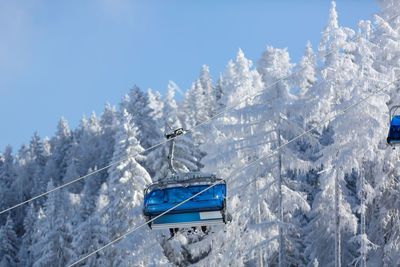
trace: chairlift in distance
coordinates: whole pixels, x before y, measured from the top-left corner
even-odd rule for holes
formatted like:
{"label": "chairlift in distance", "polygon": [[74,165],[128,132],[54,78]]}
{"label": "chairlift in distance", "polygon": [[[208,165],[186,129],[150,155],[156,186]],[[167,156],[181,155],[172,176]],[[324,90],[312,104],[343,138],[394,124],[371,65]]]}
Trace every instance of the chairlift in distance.
{"label": "chairlift in distance", "polygon": [[388,135],[387,139],[387,143],[393,147],[393,148],[398,145],[400,145],[400,105],[396,105],[392,107],[391,108],[389,114],[389,124],[390,126]]}
{"label": "chairlift in distance", "polygon": [[218,178],[213,174],[199,172],[177,173],[173,166],[174,139],[186,132],[180,128],[164,136],[168,139],[172,139],[170,143],[169,166],[172,174],[157,182],[150,184],[144,191],[143,214],[147,221],[149,221],[214,184],[214,186],[147,224],[152,229],[170,229],[172,236],[179,228],[200,227],[204,232],[207,226],[224,224],[227,222],[226,199],[226,184],[225,180]]}

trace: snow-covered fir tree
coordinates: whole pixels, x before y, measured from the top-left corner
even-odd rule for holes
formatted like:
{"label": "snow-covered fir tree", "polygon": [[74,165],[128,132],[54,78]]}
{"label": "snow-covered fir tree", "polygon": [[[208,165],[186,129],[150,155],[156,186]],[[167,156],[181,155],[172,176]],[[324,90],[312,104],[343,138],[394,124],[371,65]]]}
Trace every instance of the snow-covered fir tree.
{"label": "snow-covered fir tree", "polygon": [[[178,172],[197,171],[201,165],[199,161],[201,154],[200,150],[196,146],[190,134],[187,134],[175,140],[173,167]],[[168,87],[167,93],[163,100],[163,105],[161,121],[160,130],[166,134],[168,134],[174,130],[182,127],[183,125],[179,117],[178,106],[174,98],[176,86],[174,83],[170,83]],[[172,143],[168,142],[153,151],[147,156],[152,163],[152,169],[155,174],[152,180],[160,180],[171,174],[168,158],[170,154],[171,144]]]}
{"label": "snow-covered fir tree", "polygon": [[14,229],[14,225],[13,221],[9,215],[6,222],[1,228],[0,226],[0,265],[3,266],[17,266],[17,257],[16,257],[18,249],[18,241],[17,236]]}
{"label": "snow-covered fir tree", "polygon": [[132,120],[138,129],[138,135],[137,137],[141,144],[143,148],[148,148],[159,142],[162,137],[162,134],[157,127],[156,120],[151,116],[154,111],[150,103],[150,97],[148,93],[143,92],[139,87],[135,86],[130,90],[129,94],[125,95],[120,105],[121,106],[121,110],[126,109],[128,113],[132,116]]}
{"label": "snow-covered fir tree", "polygon": [[52,179],[56,185],[60,185],[62,182],[68,166],[70,159],[71,155],[69,154],[72,146],[73,139],[72,134],[65,119],[61,118],[59,121],[55,137],[50,139],[51,154],[46,165],[44,174],[49,180]]}
{"label": "snow-covered fir tree", "polygon": [[[71,246],[72,239],[70,225],[71,214],[70,203],[66,190],[59,190],[49,195],[43,207],[43,211],[39,211],[40,215],[33,229],[34,239],[30,250],[33,255],[33,266],[63,266],[67,265],[74,256],[73,248]],[[53,181],[50,181],[48,185],[47,190],[54,188]]]}
{"label": "snow-covered fir tree", "polygon": [[21,244],[19,248],[18,255],[19,261],[21,265],[26,266],[30,266],[34,263],[32,251],[31,251],[34,240],[34,238],[35,228],[34,228],[37,217],[37,213],[35,212],[35,208],[33,204],[31,204],[27,210],[27,212],[24,219],[24,230],[25,232],[21,238]]}
{"label": "snow-covered fir tree", "polygon": [[[142,160],[144,156],[139,154],[144,150],[137,138],[137,129],[133,122],[132,117],[125,109],[120,113],[121,121],[116,136],[116,140],[113,158],[113,162],[123,159],[126,159],[109,169],[109,177],[107,182],[108,192],[108,203],[100,212],[106,226],[108,239],[112,240],[124,234],[142,222],[141,213],[141,204],[143,200],[143,190],[146,184],[150,184],[151,180],[149,175],[146,171],[137,161]],[[137,257],[137,253],[146,258],[151,262],[157,262],[157,256],[152,257],[150,252],[146,256],[143,251],[139,252],[142,245],[145,244],[145,239],[138,237],[144,235],[153,235],[149,230],[143,228],[135,235],[133,235],[105,251],[106,263],[111,266],[118,265],[129,265],[133,258]]]}
{"label": "snow-covered fir tree", "polygon": [[[16,192],[15,187],[16,174],[14,162],[14,157],[12,153],[12,146],[7,146],[4,154],[2,158],[2,163],[0,167],[0,185],[2,197],[0,199],[0,206],[2,210],[8,208],[17,203],[17,195],[12,192]],[[2,214],[0,217],[0,224],[2,225],[6,222],[8,214]]]}

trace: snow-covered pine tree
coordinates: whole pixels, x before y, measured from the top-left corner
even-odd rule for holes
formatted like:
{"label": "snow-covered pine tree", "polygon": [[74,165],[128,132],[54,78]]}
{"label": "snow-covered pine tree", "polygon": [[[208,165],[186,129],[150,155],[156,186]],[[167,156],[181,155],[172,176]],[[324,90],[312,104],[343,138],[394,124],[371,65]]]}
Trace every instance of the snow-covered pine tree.
{"label": "snow-covered pine tree", "polygon": [[[373,43],[377,44],[377,48],[374,52],[374,56],[376,60],[374,64],[376,68],[379,72],[384,73],[388,76],[388,80],[392,81],[399,78],[400,72],[399,70],[400,66],[399,60],[400,54],[400,44],[399,46],[400,38],[400,19],[398,15],[400,11],[400,4],[398,1],[382,0],[377,0],[378,4],[382,11],[381,13],[375,15],[375,23],[379,26],[379,30],[372,34],[371,39]],[[400,101],[400,87],[398,87],[390,91],[390,99],[388,103],[389,106],[395,105],[399,105]]]}
{"label": "snow-covered pine tree", "polygon": [[222,73],[220,73],[220,74],[215,87],[215,95],[216,103],[217,107],[216,112],[220,112],[223,107],[223,104],[221,103],[220,102],[223,97],[224,93],[223,89],[224,87],[224,83]]}
{"label": "snow-covered pine tree", "polygon": [[200,73],[199,79],[201,86],[203,89],[204,101],[205,109],[207,114],[207,118],[209,118],[215,115],[217,106],[216,103],[216,99],[215,88],[210,74],[209,67],[206,65],[202,65]]}
{"label": "snow-covered pine tree", "polygon": [[[363,157],[372,162],[382,162],[384,153],[382,145],[382,138],[385,134],[384,117],[387,110],[385,103],[388,99],[386,95],[380,94],[373,97],[370,101],[360,104],[344,116],[340,116],[330,122],[328,127],[331,133],[331,142],[323,147],[321,151],[323,156],[319,159],[319,164],[327,169],[334,168],[339,170],[339,183],[341,187],[340,200],[340,224],[342,251],[342,263],[351,262],[357,257],[358,244],[347,242],[356,234],[358,223],[354,213],[359,202],[355,185],[361,171],[361,163]],[[349,30],[342,30],[337,25],[337,13],[332,5],[329,23],[331,31],[338,33],[337,35],[330,33],[331,45],[342,41],[343,51],[335,50],[335,57],[329,57],[325,63],[330,65],[335,74],[322,76],[323,80],[322,85],[331,84],[331,99],[333,112],[337,112],[357,102],[383,85],[382,76],[375,70],[371,53],[373,47],[365,37],[361,36],[351,43],[347,40],[353,33]],[[335,190],[335,174],[329,171],[321,176],[321,191],[315,199],[311,216],[311,223],[308,229],[310,234],[307,238],[310,245],[307,250],[310,260],[317,257],[320,264],[333,264],[333,258],[326,253],[322,248],[332,246],[334,242],[333,224],[335,218],[326,212],[328,205],[333,205],[331,197]],[[337,36],[341,36],[341,40],[336,40]],[[325,74],[330,74],[327,70]]]}
{"label": "snow-covered pine tree", "polygon": [[[347,123],[356,129],[356,132],[340,131],[341,141],[344,135],[348,134],[347,142],[352,144],[351,147],[353,154],[349,153],[350,148],[346,151],[352,159],[352,164],[353,172],[357,170],[356,180],[350,182],[357,185],[357,196],[353,197],[360,203],[355,208],[353,203],[352,208],[361,216],[360,220],[359,235],[355,239],[358,253],[362,253],[354,261],[361,260],[365,263],[368,253],[372,253],[376,255],[382,252],[382,248],[378,247],[372,242],[376,242],[382,247],[382,236],[380,233],[386,230],[367,230],[365,221],[371,222],[380,216],[379,205],[385,201],[377,199],[373,200],[374,196],[380,196],[378,192],[382,189],[379,185],[385,176],[381,172],[385,162],[389,162],[392,160],[386,158],[387,148],[384,143],[387,132],[387,119],[388,109],[386,104],[389,100],[389,96],[385,92],[372,97],[371,99],[358,107],[353,111],[355,114],[349,118],[343,119],[338,123],[344,124]],[[358,100],[373,92],[389,83],[387,74],[378,72],[379,67],[377,61],[375,51],[379,50],[378,45],[373,42],[370,35],[371,31],[371,23],[368,21],[360,21],[358,36],[353,53],[354,61],[358,67],[357,75],[349,85],[352,89],[353,101]],[[368,209],[375,214],[370,218],[366,218]],[[376,261],[371,261],[372,265],[381,264]],[[354,134],[358,134],[356,141],[354,143]],[[349,178],[354,177],[354,175],[348,175]],[[374,259],[380,260],[379,256]],[[390,198],[389,194],[384,195]],[[360,180],[363,180],[362,185]]]}
{"label": "snow-covered pine tree", "polygon": [[[139,154],[144,150],[136,138],[137,128],[133,123],[130,114],[124,109],[120,115],[120,124],[117,132],[114,153],[112,161],[115,162],[124,158],[128,158],[119,164],[114,166],[109,169],[108,188],[108,204],[99,212],[104,215],[100,216],[106,219],[105,223],[109,234],[107,239],[112,240],[119,237],[143,221],[141,206],[143,199],[143,190],[151,181],[150,177],[146,171],[136,160],[143,160],[144,156]],[[104,251],[104,257],[109,260],[111,265],[125,265],[132,261],[140,247],[146,243],[157,245],[153,242],[146,242],[146,240],[156,240],[148,229],[142,228],[122,241]],[[149,253],[141,255],[151,262],[156,262],[163,257],[156,248]]]}
{"label": "snow-covered pine tree", "polygon": [[[336,3],[332,2],[327,26],[323,29],[321,39],[318,48],[319,55],[321,59],[322,66],[318,70],[319,81],[314,87],[312,91],[313,100],[309,101],[308,107],[305,111],[303,116],[307,119],[306,124],[310,127],[314,126],[321,121],[321,119],[326,117],[334,112],[335,106],[341,103],[349,97],[346,88],[346,83],[354,77],[355,73],[355,67],[352,61],[353,56],[345,51],[351,48],[352,44],[347,41],[354,35],[354,31],[348,28],[338,26],[336,7]],[[328,125],[320,130],[322,144],[328,144],[331,142],[330,137],[333,134]]]}
{"label": "snow-covered pine tree", "polygon": [[[80,172],[86,173],[90,169],[94,169],[100,167],[102,154],[100,141],[100,137],[102,133],[102,129],[100,124],[96,117],[96,115],[93,111],[88,120],[82,119],[80,129],[77,130],[80,131],[79,141],[79,145],[75,157],[78,158]],[[101,184],[102,180],[98,183]]]}
{"label": "snow-covered pine tree", "polygon": [[308,92],[311,87],[317,82],[316,71],[316,55],[313,50],[309,41],[308,41],[302,58],[298,67],[297,68],[302,70],[295,70],[299,72],[296,75],[295,84],[298,85],[298,90],[296,95],[300,98],[305,96]]}
{"label": "snow-covered pine tree", "polygon": [[[124,109],[120,115],[120,124],[116,136],[116,142],[112,161],[115,162],[126,158],[126,160],[117,165],[112,166],[109,170],[108,186],[110,191],[110,203],[106,209],[111,212],[110,216],[118,221],[113,221],[112,230],[110,230],[111,237],[115,238],[127,230],[132,223],[132,218],[129,211],[140,202],[140,197],[146,184],[150,183],[150,177],[143,167],[136,160],[143,160],[144,156],[139,154],[144,150],[136,138],[137,132],[137,128],[133,123],[130,114]],[[119,215],[114,218],[111,214]]]}
{"label": "snow-covered pine tree", "polygon": [[296,99],[294,105],[294,109],[298,111],[293,113],[295,119],[302,128],[306,130],[306,122],[307,118],[306,116],[310,114],[310,111],[305,110],[311,108],[310,102],[314,100],[319,96],[315,95],[316,90],[312,87],[317,83],[317,69],[316,55],[313,50],[310,42],[308,42],[305,49],[304,54],[300,62],[295,71],[295,76],[291,79],[294,86],[297,86]]}
{"label": "snow-covered pine tree", "polygon": [[[59,190],[49,194],[44,206],[43,211],[39,213],[39,217],[36,222],[34,228],[34,242],[32,242],[31,251],[33,258],[33,267],[56,266],[66,266],[75,255],[71,246],[72,237],[69,222],[71,218],[69,207],[70,203],[65,190]],[[54,188],[53,181],[49,181],[47,190],[50,190]]]}
{"label": "snow-covered pine tree", "polygon": [[[189,129],[209,119],[214,115],[215,115],[218,108],[215,91],[212,79],[211,79],[208,66],[203,65],[201,69],[199,78],[193,83],[191,89],[186,91],[185,93],[183,102],[179,106],[179,112],[178,110],[179,117],[182,122],[185,129]],[[200,129],[195,129],[191,132],[191,136],[195,142],[196,145],[201,145],[208,138],[201,132],[207,132],[208,130],[207,125],[202,125]]]}
{"label": "snow-covered pine tree", "polygon": [[185,122],[185,128],[191,128],[197,124],[204,121],[209,118],[209,113],[206,105],[206,101],[205,91],[201,84],[200,79],[197,79],[192,85],[191,89],[186,91],[184,96],[184,100],[182,104],[182,107],[179,113],[180,113],[181,120]]}
{"label": "snow-covered pine tree", "polygon": [[[399,175],[398,171],[399,167],[398,154],[390,149],[386,149],[384,159],[379,160],[379,156],[373,163],[373,174],[372,179],[368,181],[374,189],[374,196],[367,211],[367,231],[368,239],[373,243],[379,246],[376,251],[371,252],[368,260],[368,264],[394,266],[399,264],[399,242],[400,238],[399,233],[396,228],[399,223],[399,213],[398,202]],[[380,73],[379,81],[383,84],[388,84],[399,78],[399,64],[398,59],[400,55],[399,37],[400,29],[400,20],[398,14],[400,10],[400,5],[398,1],[378,0],[378,3],[382,11],[375,16],[375,24],[378,25],[377,30],[368,35],[370,26],[370,22],[364,22],[364,30],[366,33],[369,46],[369,59],[373,61],[372,65],[375,70]],[[394,87],[390,87],[385,90],[390,97],[387,101],[388,108],[400,104],[400,88],[397,82]],[[383,126],[381,130],[384,138],[387,134],[388,109],[382,109],[384,118],[381,122]],[[382,150],[377,154],[380,156]]]}
{"label": "snow-covered pine tree", "polygon": [[162,120],[161,122],[162,116],[162,111],[164,107],[164,103],[163,103],[161,94],[157,90],[154,94],[151,90],[152,89],[148,89],[147,93],[149,102],[149,107],[150,107],[152,111],[150,114],[150,115],[156,122],[156,126],[157,124],[159,128],[161,124],[162,126]]}
{"label": "snow-covered pine tree", "polygon": [[157,127],[156,122],[152,116],[153,110],[150,104],[149,94],[143,92],[140,88],[135,85],[130,91],[129,93],[125,95],[121,102],[120,106],[120,110],[126,110],[132,117],[132,121],[136,126],[138,128],[137,133],[137,138],[143,148],[148,148],[159,142],[162,137],[162,134]]}
{"label": "snow-covered pine tree", "polygon": [[[224,94],[219,102],[225,106],[234,105],[246,98],[250,95],[254,95],[262,85],[260,80],[256,71],[251,69],[252,65],[252,61],[246,58],[242,50],[239,49],[236,56],[235,61],[229,61],[227,65],[226,69],[224,73],[224,85],[223,90]],[[242,107],[247,104],[251,103],[251,99],[239,105],[239,107]]]}
{"label": "snow-covered pine tree", "polygon": [[[151,118],[153,119],[155,123],[156,131],[162,132],[162,127],[164,126],[163,117],[163,113],[164,103],[161,95],[157,90],[154,94],[149,88],[147,92],[149,102],[149,106],[152,111],[150,114]],[[155,167],[154,162],[157,161],[163,147],[158,147],[151,150],[147,153],[146,157],[146,161],[144,165],[149,173],[153,180],[159,170],[154,168]],[[160,139],[155,143],[157,144],[163,141],[164,139],[161,133]]]}
{"label": "snow-covered pine tree", "polygon": [[[342,194],[347,195],[343,191],[345,188],[344,173],[338,169],[343,166],[336,158],[336,150],[331,147],[327,148],[322,148],[322,154],[324,159],[319,159],[323,167],[332,170],[324,173],[320,178],[320,184],[321,192],[319,192],[314,200],[312,212],[310,214],[310,222],[305,231],[307,235],[306,240],[308,246],[306,250],[306,254],[310,261],[317,259],[319,264],[328,265],[334,264],[337,255],[326,253],[325,249],[332,249],[334,252],[335,242],[335,234],[343,230],[342,240],[349,235],[354,234],[357,228],[357,221],[351,210],[348,200]],[[311,127],[330,116],[331,112],[335,110],[340,110],[343,104],[349,100],[351,90],[348,89],[346,83],[351,80],[356,72],[355,64],[352,63],[352,56],[345,51],[349,48],[348,38],[354,34],[352,30],[338,26],[336,5],[333,1],[328,20],[328,24],[323,31],[321,40],[319,46],[319,52],[322,59],[323,65],[320,71],[320,81],[314,88],[314,93],[319,94],[319,98],[315,98],[316,103],[310,106],[315,108],[306,111],[306,117],[310,118],[306,123]],[[334,134],[331,124],[322,131],[321,144],[326,145],[333,144],[331,139]],[[338,203],[340,212],[340,228],[336,229],[335,222],[335,204],[331,196],[337,193],[341,195],[335,195],[341,201]],[[345,253],[349,252],[350,255],[343,255],[343,262],[352,261],[351,253],[353,249],[349,250],[343,249]],[[341,186],[342,190],[335,190],[336,186]],[[336,177],[339,177],[339,184],[336,183]],[[333,167],[338,170],[332,171]]]}
{"label": "snow-covered pine tree", "polygon": [[[182,126],[181,125],[178,118],[176,101],[174,99],[174,88],[171,82],[168,86],[168,90],[164,98],[165,99],[160,100],[155,98],[152,100],[162,103],[162,109],[160,112],[161,116],[159,119],[159,124],[160,130],[166,134],[172,129],[176,129]],[[170,174],[168,164],[169,146],[169,142],[163,145],[158,147],[151,152],[148,156],[148,161],[151,165],[151,169],[154,174],[152,178],[153,182],[159,180],[165,177]]]}
{"label": "snow-covered pine tree", "polygon": [[[309,158],[305,157],[297,145],[290,145],[279,150],[277,154],[277,158],[270,163],[266,165],[266,171],[270,172],[277,181],[272,186],[272,191],[268,201],[271,207],[277,214],[277,224],[279,232],[279,249],[275,264],[282,266],[287,264],[302,265],[306,262],[303,257],[304,243],[297,238],[302,234],[301,227],[302,214],[308,211],[310,208],[306,200],[306,196],[303,192],[297,191],[302,187],[298,187],[297,177],[289,177],[289,173],[295,173],[301,171],[307,171],[308,162]],[[256,100],[260,103],[268,103],[263,111],[263,117],[268,119],[264,125],[264,129],[257,134],[269,135],[268,139],[271,144],[271,149],[275,149],[290,140],[301,132],[295,119],[297,114],[294,112],[293,103],[296,97],[292,94],[289,81],[285,80],[278,81],[289,75],[294,64],[290,63],[290,58],[286,49],[276,49],[272,47],[268,47],[258,62],[258,70],[262,76],[266,89]],[[287,228],[288,223],[292,226]]]}
{"label": "snow-covered pine tree", "polygon": [[[132,120],[138,129],[137,137],[142,147],[146,149],[162,141],[163,137],[159,127],[158,114],[160,107],[158,91],[154,96],[150,90],[146,93],[141,90],[140,88],[135,85],[128,94],[125,95],[121,102],[120,107],[121,110],[126,109],[128,113],[132,116]],[[147,160],[144,162],[140,162],[151,175],[155,175],[155,170],[152,168],[153,164]],[[145,156],[154,152],[154,151],[145,152]]]}
{"label": "snow-covered pine tree", "polygon": [[[102,130],[94,112],[92,112],[90,118],[86,120],[85,116],[82,116],[79,128],[73,132],[73,140],[69,152],[70,158],[65,175],[63,178],[63,182],[65,183],[87,174],[89,169],[93,170],[105,166],[102,158],[104,153],[110,153],[102,151],[102,146],[101,141]],[[81,193],[83,189],[85,181],[81,180],[68,187],[69,192],[77,194]],[[95,191],[99,189],[104,180],[104,175],[100,176],[92,177],[87,178],[97,180],[97,184]]]}
{"label": "snow-covered pine tree", "polygon": [[21,241],[20,246],[18,251],[18,255],[19,263],[23,266],[32,266],[33,264],[33,255],[31,249],[33,244],[35,229],[34,227],[36,222],[37,217],[37,213],[35,212],[35,208],[33,204],[30,204],[25,217],[24,220],[24,230],[25,232],[21,238]]}
{"label": "snow-covered pine tree", "polygon": [[50,139],[51,150],[51,154],[46,165],[45,169],[44,174],[48,180],[53,179],[55,186],[61,185],[71,158],[70,152],[72,145],[73,139],[72,134],[65,119],[61,118],[59,121],[55,137]]}
{"label": "snow-covered pine tree", "polygon": [[[38,134],[35,132],[28,146],[22,145],[21,148],[16,156],[16,176],[13,187],[13,191],[16,192],[17,200],[19,202],[25,201],[35,195],[38,195],[42,193],[46,190],[47,177],[45,177],[44,172],[45,167],[49,154],[48,155],[49,150],[45,151],[42,143]],[[23,226],[24,217],[25,217],[26,206],[22,206],[12,212],[15,212],[14,220],[18,236],[22,235],[24,231]],[[39,199],[34,202],[35,206],[39,206],[43,204],[45,200],[43,199]]]}
{"label": "snow-covered pine tree", "polygon": [[[94,179],[88,179],[80,196],[80,205],[79,212],[76,212],[72,220],[73,226],[72,232],[73,234],[73,238],[71,244],[72,245],[75,257],[71,259],[71,263],[80,259],[95,250],[110,242],[108,235],[108,230],[106,224],[107,220],[102,220],[98,202],[100,197],[103,196],[105,190],[97,189],[98,177],[90,177]],[[109,260],[104,258],[104,250],[95,256],[91,257],[85,262],[85,266],[97,266],[106,264]],[[99,174],[94,175],[99,177]],[[92,171],[90,168],[89,173]],[[108,263],[109,266],[112,263]]]}
{"label": "snow-covered pine tree", "polygon": [[[189,133],[185,135],[180,137],[175,140],[174,167],[177,172],[197,171],[201,166],[199,159],[202,155],[200,151],[196,146]],[[174,98],[175,86],[174,82],[168,85],[168,90],[163,100],[163,105],[161,123],[161,131],[166,134],[172,132],[170,131],[183,127],[178,115],[178,106]],[[170,148],[170,144],[169,142],[159,147],[148,155],[148,161],[152,162],[152,169],[155,174],[152,180],[158,180],[164,178],[170,174],[168,159]]]}
{"label": "snow-covered pine tree", "polygon": [[[28,171],[31,175],[30,179],[32,180],[32,186],[30,194],[33,196],[39,195],[45,191],[47,186],[48,181],[44,174],[44,169],[46,165],[48,158],[50,155],[48,139],[41,141],[39,136],[37,132],[35,132],[32,138],[28,147],[29,161],[30,161]],[[39,199],[34,203],[38,206],[44,203],[44,199]]]}
{"label": "snow-covered pine tree", "polygon": [[12,219],[9,215],[7,218],[6,224],[0,227],[0,265],[6,267],[11,266],[9,267],[18,266],[17,261],[18,243],[18,239],[14,229],[14,224]]}
{"label": "snow-covered pine tree", "polygon": [[[243,164],[242,159],[245,153],[250,153],[249,157],[254,157],[254,147],[248,146],[253,142],[254,129],[256,128],[261,116],[255,112],[250,108],[246,109],[236,108],[213,122],[210,130],[208,134],[207,142],[204,144],[203,149],[208,155],[201,161],[205,165],[207,170],[220,173],[227,173],[232,166],[239,166]],[[229,61],[226,68],[224,79],[224,97],[220,100],[226,105],[232,105],[247,96],[253,94],[257,91],[261,91],[263,86],[260,75],[257,71],[251,69],[252,63],[250,60],[246,59],[242,50],[239,50],[236,57],[235,61]],[[240,147],[246,147],[246,150],[239,150]],[[253,103],[250,99],[247,104]]]}
{"label": "snow-covered pine tree", "polygon": [[[15,170],[14,159],[12,152],[12,146],[7,146],[4,154],[4,158],[0,167],[0,185],[2,198],[1,196],[0,201],[0,206],[3,210],[12,206],[16,204],[18,200],[17,198],[17,194],[15,194],[15,187],[14,189],[16,177],[17,175]],[[2,214],[0,217],[0,225],[2,225],[6,222],[7,218],[7,214]],[[13,211],[12,214],[15,215],[15,211]]]}
{"label": "snow-covered pine tree", "polygon": [[[118,122],[116,117],[117,111],[116,113],[115,107],[113,107],[108,103],[106,103],[104,110],[100,117],[99,122],[100,126],[102,130],[99,143],[100,147],[99,148],[101,152],[99,168],[101,168],[110,164],[112,157],[115,143],[115,139],[114,139],[117,128]],[[100,177],[99,180],[103,182],[107,180],[108,174],[105,170],[104,172],[99,173]]]}
{"label": "snow-covered pine tree", "polygon": [[[273,132],[273,121],[269,113],[271,109],[265,94],[261,97],[249,100],[237,109],[232,111],[223,118],[217,120],[214,126],[213,139],[205,146],[205,150],[210,150],[204,161],[207,170],[211,170],[228,177],[231,171],[263,155],[273,147],[273,143],[277,136]],[[271,197],[277,193],[273,175],[277,173],[268,169],[273,166],[277,167],[277,161],[266,160],[263,166],[258,167],[256,173],[254,168],[247,169],[237,177],[230,180],[230,194],[239,200],[240,206],[234,208],[241,210],[240,214],[234,212],[232,224],[250,227],[251,231],[245,234],[256,246],[247,244],[252,249],[244,250],[244,254],[239,254],[234,258],[240,262],[250,261],[249,255],[254,255],[254,251],[263,246],[264,260],[268,262],[273,259],[277,247],[276,238],[278,234],[276,230],[276,216],[270,209],[276,210],[277,204],[276,197]],[[245,58],[240,50],[236,60],[229,62],[226,70],[224,79],[226,86],[224,98],[228,105],[242,99],[246,95],[262,91],[264,85],[258,72],[250,69],[251,63]],[[289,209],[297,210],[308,209],[304,197],[297,193],[290,195],[286,201],[288,202],[285,212],[288,219],[293,211]],[[257,202],[253,200],[254,192],[253,186],[249,186],[253,182],[254,177],[259,177],[259,194],[266,196],[261,198],[261,223],[257,222]],[[242,246],[247,246],[231,240],[224,243],[231,243],[228,249],[242,251]],[[265,68],[266,72],[279,72],[276,63],[281,61],[267,62],[272,66]],[[234,240],[241,240],[240,226],[236,229],[229,229],[236,233]],[[262,226],[267,227],[268,231],[262,231]],[[300,255],[291,250],[292,255]],[[282,61],[283,65],[288,62]],[[235,205],[228,202],[228,205]],[[289,192],[293,191],[285,188]],[[295,201],[297,205],[292,205]],[[297,263],[302,261],[298,259]]]}

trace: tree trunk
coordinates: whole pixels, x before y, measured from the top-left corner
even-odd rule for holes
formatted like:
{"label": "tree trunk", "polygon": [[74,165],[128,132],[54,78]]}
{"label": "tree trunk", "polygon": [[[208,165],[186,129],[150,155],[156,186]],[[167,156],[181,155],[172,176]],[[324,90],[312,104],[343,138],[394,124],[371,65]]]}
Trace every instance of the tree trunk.
{"label": "tree trunk", "polygon": [[340,226],[340,215],[339,211],[340,195],[340,193],[339,174],[337,170],[336,172],[335,187],[335,237],[335,267],[340,267],[341,265],[341,245]]}
{"label": "tree trunk", "polygon": [[[282,224],[283,222],[283,216],[282,195],[282,156],[280,150],[279,152],[279,167],[278,165],[279,171],[278,182],[278,186],[279,210],[279,218],[278,222],[279,230],[279,267],[283,267],[284,265],[284,241]],[[278,147],[282,146],[281,145],[281,141],[280,130],[278,130]]]}
{"label": "tree trunk", "polygon": [[[260,198],[257,198],[257,223],[260,224],[261,222],[261,215],[260,202]],[[262,248],[261,246],[258,250],[258,259],[259,263],[258,266],[263,267],[263,259]],[[257,196],[258,194],[258,192],[257,181],[256,179],[255,185],[256,191]]]}
{"label": "tree trunk", "polygon": [[367,246],[366,241],[364,237],[365,237],[366,229],[365,231],[366,226],[365,217],[365,213],[366,209],[364,201],[364,189],[365,169],[365,163],[364,158],[362,164],[361,184],[360,189],[361,209],[361,253],[362,261],[361,265],[362,267],[366,267],[366,252]]}

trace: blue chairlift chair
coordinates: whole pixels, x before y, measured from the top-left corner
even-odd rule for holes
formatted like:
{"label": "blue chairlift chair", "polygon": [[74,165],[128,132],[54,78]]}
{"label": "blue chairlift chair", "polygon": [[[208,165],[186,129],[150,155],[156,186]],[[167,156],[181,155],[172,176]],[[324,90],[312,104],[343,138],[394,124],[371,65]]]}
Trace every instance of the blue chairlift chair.
{"label": "blue chairlift chair", "polygon": [[217,181],[221,182],[213,187],[165,214],[151,222],[148,223],[151,229],[163,229],[167,228],[171,229],[201,226],[217,225],[226,223],[226,184],[224,180],[218,178],[214,175],[196,172],[194,173],[182,173],[174,174],[158,182],[151,184],[145,189],[143,209],[143,213],[147,221],[152,219],[208,187]]}
{"label": "blue chairlift chair", "polygon": [[387,139],[387,143],[392,146],[395,146],[400,144],[400,114],[397,114],[398,111],[400,111],[400,106],[396,105],[398,106],[393,106],[390,110],[390,127]]}

